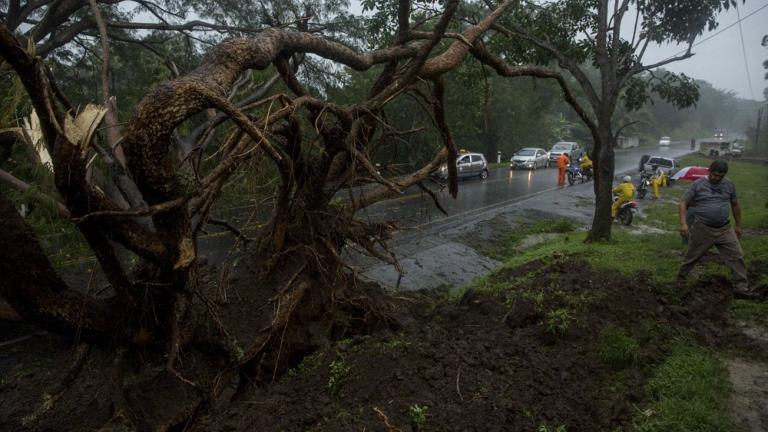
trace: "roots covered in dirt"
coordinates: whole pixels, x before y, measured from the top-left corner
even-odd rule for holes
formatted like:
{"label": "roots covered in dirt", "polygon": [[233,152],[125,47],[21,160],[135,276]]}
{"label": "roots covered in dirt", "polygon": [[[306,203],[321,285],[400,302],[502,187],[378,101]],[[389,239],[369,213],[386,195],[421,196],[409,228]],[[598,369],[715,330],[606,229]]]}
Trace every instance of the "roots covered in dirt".
{"label": "roots covered in dirt", "polygon": [[730,299],[730,286],[722,279],[686,292],[674,292],[668,287],[654,287],[649,278],[632,278],[591,272],[584,263],[565,258],[550,264],[539,262],[493,276],[488,283],[497,293],[469,291],[456,301],[434,292],[411,295],[398,315],[402,328],[397,332],[351,337],[309,356],[292,368],[284,378],[233,403],[216,406],[199,417],[192,429],[223,431],[274,430],[302,431],[383,430],[530,431],[563,426],[572,431],[611,430],[628,425],[636,411],[635,407],[645,396],[643,388],[649,371],[666,356],[672,341],[681,338],[714,345],[728,338],[727,309]]}
{"label": "roots covered in dirt", "polygon": [[653,284],[649,278],[602,274],[569,257],[559,257],[550,262],[536,262],[491,276],[484,291],[469,290],[456,300],[444,292],[426,292],[394,297],[358,281],[350,272],[341,272],[333,285],[297,260],[273,273],[283,284],[267,281],[254,285],[256,267],[240,260],[218,272],[204,270],[202,291],[209,306],[193,313],[216,313],[209,327],[198,329],[190,344],[181,349],[173,370],[166,367],[167,358],[133,349],[117,362],[114,353],[94,348],[81,366],[79,377],[44,415],[39,415],[44,390],[68,375],[78,350],[49,337],[39,337],[0,354],[0,365],[6,370],[0,388],[4,402],[0,417],[0,430],[97,429],[105,425],[120,426],[119,419],[128,419],[139,430],[249,431],[254,430],[430,430],[527,431],[564,426],[569,430],[611,430],[628,425],[645,395],[643,389],[650,370],[667,356],[671,342],[685,338],[705,344],[756,349],[736,339],[727,318],[731,287],[720,278],[682,292]]}

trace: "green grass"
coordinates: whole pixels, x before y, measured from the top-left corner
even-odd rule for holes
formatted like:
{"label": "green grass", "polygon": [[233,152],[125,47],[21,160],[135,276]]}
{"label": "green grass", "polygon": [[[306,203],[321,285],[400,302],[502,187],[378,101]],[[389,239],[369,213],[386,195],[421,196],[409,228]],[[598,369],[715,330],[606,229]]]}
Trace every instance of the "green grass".
{"label": "green grass", "polygon": [[617,369],[632,365],[637,362],[640,350],[640,346],[637,340],[636,340],[626,333],[624,329],[613,326],[607,326],[601,331],[598,342],[598,352],[603,362]]}
{"label": "green grass", "polygon": [[[668,201],[652,202],[646,200],[644,211],[646,218],[640,223],[664,229],[667,233],[633,234],[615,225],[612,241],[607,243],[584,244],[585,233],[572,232],[576,227],[569,221],[543,220],[516,230],[508,235],[494,247],[491,256],[504,262],[505,271],[535,260],[542,260],[546,263],[554,257],[566,254],[584,258],[595,270],[615,272],[631,276],[643,271],[651,273],[653,280],[658,283],[670,283],[674,281],[685,246],[677,233],[678,222],[677,205]],[[765,229],[768,224],[768,211],[765,207],[764,191],[768,189],[768,172],[759,164],[736,162],[731,165],[729,176],[736,185],[743,211],[743,227],[748,230]],[[768,265],[768,235],[746,235],[743,240],[748,266],[763,268]],[[520,240],[533,233],[563,233],[555,237],[521,252],[518,247]],[[497,290],[506,288],[515,282],[496,281],[491,277],[474,285],[480,289]],[[664,197],[671,197],[676,201],[691,183],[679,182],[664,192]],[[704,277],[714,274],[728,274],[724,268],[715,263],[697,267],[697,273],[704,273]],[[683,164],[708,165],[709,160],[695,156],[683,158]],[[527,275],[518,275],[523,278]]]}
{"label": "green grass", "polygon": [[703,348],[681,344],[656,371],[646,387],[651,401],[649,406],[636,415],[634,422],[634,430],[638,432],[688,432],[692,431],[731,432],[737,430],[729,413],[728,402],[730,391],[727,370],[722,361],[712,352]]}
{"label": "green grass", "polygon": [[768,319],[768,303],[762,302],[757,302],[745,300],[734,300],[731,304],[731,316],[735,319],[748,322],[756,322],[765,323]]}
{"label": "green grass", "polygon": [[483,252],[487,255],[498,260],[503,260],[510,256],[517,255],[520,242],[527,237],[534,234],[563,233],[568,233],[576,230],[577,226],[574,222],[564,219],[543,219],[530,224],[524,224],[516,228],[502,237],[499,241],[495,242],[492,246]]}
{"label": "green grass", "polygon": [[621,230],[616,230],[610,243],[584,243],[587,233],[573,233],[563,234],[542,243],[524,252],[505,256],[505,267],[513,268],[534,260],[547,260],[566,254],[584,258],[595,270],[620,273],[629,276],[641,271],[650,272],[654,280],[660,282],[673,282],[679,265],[679,254],[683,247],[679,236],[673,233],[667,234],[643,235],[630,234]]}

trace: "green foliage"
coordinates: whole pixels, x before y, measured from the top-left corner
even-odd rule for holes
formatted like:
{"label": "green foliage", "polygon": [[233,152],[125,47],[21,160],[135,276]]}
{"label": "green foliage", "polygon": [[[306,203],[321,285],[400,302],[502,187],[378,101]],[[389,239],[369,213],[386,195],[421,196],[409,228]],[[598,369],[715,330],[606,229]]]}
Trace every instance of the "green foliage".
{"label": "green foliage", "polygon": [[408,414],[411,424],[415,430],[420,430],[426,425],[428,413],[428,406],[421,406],[417,404],[414,404],[408,407]]}
{"label": "green foliage", "polygon": [[352,368],[342,360],[333,360],[329,366],[329,377],[327,385],[328,390],[331,395],[337,397],[341,395],[342,386],[349,377]]}
{"label": "green foliage", "polygon": [[718,431],[727,432],[736,430],[728,409],[729,387],[727,371],[723,363],[710,351],[701,347],[686,346],[681,344],[656,371],[646,387],[651,401],[647,409],[636,415],[634,422],[634,430],[640,432],[667,432]]}
{"label": "green foliage", "polygon": [[561,336],[567,334],[575,318],[570,310],[566,308],[558,308],[547,312],[545,319],[545,329],[552,334]]}
{"label": "green foliage", "polygon": [[632,365],[637,362],[640,349],[639,343],[621,328],[613,326],[608,326],[601,331],[598,343],[598,353],[601,359],[607,364],[617,369]]}
{"label": "green foliage", "polygon": [[322,362],[323,356],[322,352],[318,352],[304,357],[301,361],[296,367],[292,368],[288,371],[288,375],[292,377],[303,376],[313,372],[319,368]]}
{"label": "green foliage", "polygon": [[658,98],[678,109],[686,108],[694,105],[700,96],[698,82],[682,73],[678,74],[667,71],[658,75],[652,74],[631,77],[622,96],[626,110],[632,111],[638,110],[647,103],[653,100],[652,94],[656,94]]}

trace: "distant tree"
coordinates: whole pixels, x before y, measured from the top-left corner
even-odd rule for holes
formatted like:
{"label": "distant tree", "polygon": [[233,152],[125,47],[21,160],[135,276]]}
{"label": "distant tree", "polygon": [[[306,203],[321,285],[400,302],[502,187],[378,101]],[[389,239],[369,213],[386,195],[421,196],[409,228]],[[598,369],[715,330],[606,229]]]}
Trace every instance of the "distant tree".
{"label": "distant tree", "polygon": [[[596,210],[587,241],[609,240],[611,233],[611,192],[614,173],[614,146],[618,135],[629,125],[616,123],[616,108],[622,101],[629,110],[637,109],[647,102],[652,92],[680,108],[694,104],[698,96],[697,87],[692,79],[683,74],[654,72],[661,66],[690,58],[696,37],[717,27],[716,16],[721,10],[735,4],[734,0],[684,0],[675,2],[640,0],[560,0],[521,3],[496,24],[497,33],[486,40],[476,42],[473,47],[474,55],[505,76],[530,75],[557,80],[565,94],[566,99],[589,129],[592,136],[596,178],[594,186],[596,195]],[[686,44],[686,51],[654,63],[643,62],[649,45],[662,43]],[[598,73],[596,78],[591,80],[586,67],[594,67]],[[483,4],[490,7],[494,2],[487,0]]]}

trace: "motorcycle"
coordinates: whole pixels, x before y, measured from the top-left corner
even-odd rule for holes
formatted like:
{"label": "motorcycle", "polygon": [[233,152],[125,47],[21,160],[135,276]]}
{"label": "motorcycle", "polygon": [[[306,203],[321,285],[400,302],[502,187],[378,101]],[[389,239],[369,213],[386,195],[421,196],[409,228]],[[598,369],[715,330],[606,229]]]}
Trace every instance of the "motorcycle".
{"label": "motorcycle", "polygon": [[[634,215],[637,210],[637,202],[633,200],[624,203],[619,207],[617,215],[618,218],[621,223],[626,226],[630,226],[632,222]],[[613,203],[618,199],[618,195],[613,195]]]}
{"label": "motorcycle", "polygon": [[651,185],[652,173],[647,172],[642,170],[640,177],[636,190],[638,199],[642,199],[646,196]]}
{"label": "motorcycle", "polygon": [[578,165],[572,164],[568,164],[566,170],[567,168],[567,173],[569,185],[573,185],[578,179],[582,183],[592,180],[593,174],[592,169],[588,168],[582,171]]}

